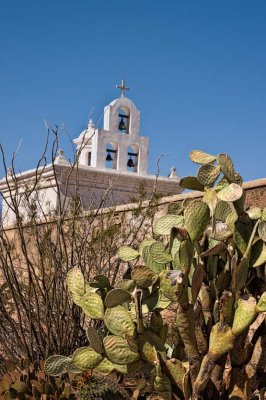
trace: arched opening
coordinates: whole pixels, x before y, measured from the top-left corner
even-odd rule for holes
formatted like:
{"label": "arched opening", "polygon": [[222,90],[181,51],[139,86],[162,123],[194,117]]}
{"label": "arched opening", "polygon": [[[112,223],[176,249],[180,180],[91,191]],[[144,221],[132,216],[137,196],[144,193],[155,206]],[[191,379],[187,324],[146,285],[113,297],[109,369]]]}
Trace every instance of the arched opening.
{"label": "arched opening", "polygon": [[108,143],[106,146],[106,162],[105,167],[109,169],[117,169],[118,150],[118,145],[115,143]]}
{"label": "arched opening", "polygon": [[90,166],[91,166],[91,152],[90,150],[87,154],[87,165]]}
{"label": "arched opening", "polygon": [[130,145],[132,146],[128,146],[127,155],[128,155],[127,166],[127,171],[132,172],[138,172],[138,165],[139,153],[139,149],[137,145]]}
{"label": "arched opening", "polygon": [[130,119],[130,112],[129,108],[125,107],[121,107],[118,112],[118,128],[119,132],[124,133],[129,133]]}

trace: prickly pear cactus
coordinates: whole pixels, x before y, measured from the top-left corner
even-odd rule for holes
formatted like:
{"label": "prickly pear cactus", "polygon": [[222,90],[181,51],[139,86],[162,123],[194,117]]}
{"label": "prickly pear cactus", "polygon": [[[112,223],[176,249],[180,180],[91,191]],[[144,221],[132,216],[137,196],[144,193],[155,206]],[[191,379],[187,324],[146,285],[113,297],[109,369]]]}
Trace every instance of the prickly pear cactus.
{"label": "prickly pear cactus", "polygon": [[[180,184],[183,188],[201,191],[202,197],[197,193],[197,199],[188,198],[177,204],[172,204],[167,214],[154,221],[154,237],[148,237],[136,248],[122,246],[117,254],[122,262],[129,263],[130,276],[112,287],[106,277],[98,276],[91,282],[86,282],[80,270],[74,268],[69,271],[66,281],[72,300],[81,307],[88,318],[98,320],[102,329],[100,334],[92,330],[88,332],[89,346],[78,350],[68,357],[52,356],[46,361],[46,373],[55,375],[70,370],[93,370],[104,375],[115,371],[124,374],[141,370],[148,372],[153,380],[153,388],[162,399],[228,399],[234,398],[251,399],[255,390],[265,386],[265,366],[262,362],[265,358],[266,329],[264,319],[266,308],[266,281],[265,274],[266,252],[266,208],[245,208],[245,193],[240,175],[235,171],[231,158],[224,153],[214,156],[198,150],[190,152],[191,161],[200,165],[197,175],[181,179]],[[168,331],[176,330],[175,341],[169,340]],[[174,315],[175,324],[169,327],[167,318]]]}

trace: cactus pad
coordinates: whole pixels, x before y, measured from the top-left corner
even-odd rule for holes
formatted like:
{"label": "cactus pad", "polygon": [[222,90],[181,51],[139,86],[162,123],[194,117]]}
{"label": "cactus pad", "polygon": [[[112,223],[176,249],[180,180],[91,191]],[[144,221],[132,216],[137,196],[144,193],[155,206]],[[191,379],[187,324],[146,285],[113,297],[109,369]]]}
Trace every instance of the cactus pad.
{"label": "cactus pad", "polygon": [[81,347],[74,352],[72,359],[74,365],[80,369],[85,371],[88,370],[95,368],[102,360],[103,359],[101,355],[96,352],[93,348],[89,347]]}
{"label": "cactus pad", "polygon": [[261,296],[257,304],[256,309],[257,312],[266,312],[266,290]]}
{"label": "cactus pad", "polygon": [[182,178],[179,183],[180,186],[185,189],[200,191],[204,191],[204,186],[200,183],[196,177],[192,176],[188,176],[183,178]]}
{"label": "cactus pad", "polygon": [[258,207],[251,207],[250,209],[245,212],[249,215],[250,219],[255,220],[260,219],[262,214],[262,210]]}
{"label": "cactus pad", "polygon": [[238,335],[243,332],[248,328],[255,318],[257,314],[256,309],[256,302],[255,298],[251,296],[247,298],[247,295],[244,295],[244,297],[238,300],[238,304],[233,321],[232,332],[234,335]]}
{"label": "cactus pad", "polygon": [[81,302],[81,306],[83,310],[86,315],[93,319],[103,319],[104,311],[104,307],[103,302],[101,296],[96,293],[92,292],[90,292],[85,294],[82,298]]}
{"label": "cactus pad", "polygon": [[195,163],[200,164],[208,164],[214,162],[216,159],[216,157],[204,152],[200,150],[194,150],[190,152],[189,156],[191,160]]}
{"label": "cactus pad", "polygon": [[127,262],[135,259],[140,255],[139,252],[127,246],[121,246],[118,251],[118,257],[123,261]]}
{"label": "cactus pad", "polygon": [[228,351],[232,349],[234,343],[235,337],[235,336],[232,332],[231,328],[226,324],[221,322],[219,322],[213,326],[210,335],[209,352],[215,359],[219,359],[222,355],[227,353]]}
{"label": "cactus pad", "polygon": [[133,336],[135,332],[135,326],[130,315],[126,309],[122,306],[119,306],[121,305],[111,308],[107,308],[105,313],[104,320],[105,324],[109,331],[115,335],[120,336],[125,336],[126,334],[130,336]]}
{"label": "cactus pad", "polygon": [[221,168],[221,170],[225,177],[229,182],[235,182],[236,177],[233,163],[231,159],[228,155],[222,153],[218,155],[217,160]]}
{"label": "cactus pad", "polygon": [[243,194],[243,190],[242,187],[235,183],[232,183],[226,186],[217,193],[218,198],[223,201],[229,202],[233,202],[241,198]]}
{"label": "cactus pad", "polygon": [[117,288],[110,291],[109,291],[105,298],[105,303],[106,307],[110,308],[115,307],[119,305],[122,305],[123,303],[131,301],[131,294],[127,291],[123,289],[117,289]]}
{"label": "cactus pad", "polygon": [[85,293],[85,282],[84,277],[80,269],[76,267],[75,267],[71,269],[70,269],[67,274],[66,281],[69,291],[73,294],[78,298],[81,298]]}
{"label": "cactus pad", "polygon": [[125,364],[130,364],[138,360],[139,360],[139,355],[131,350],[126,339],[118,336],[110,335],[106,337],[105,337],[103,342],[107,358],[112,362],[116,364],[122,365]]}
{"label": "cactus pad", "polygon": [[183,223],[183,217],[179,215],[167,214],[158,219],[155,223],[154,226],[154,230],[155,234],[162,235],[170,235],[172,227],[182,227]]}
{"label": "cactus pad", "polygon": [[61,374],[62,373],[67,371],[68,367],[72,360],[70,357],[67,357],[59,355],[53,355],[46,360],[44,368],[46,374],[52,376],[57,376]]}
{"label": "cactus pad", "polygon": [[172,261],[172,257],[171,256],[165,249],[165,245],[161,242],[156,242],[152,244],[149,249],[150,255],[153,261],[160,264],[166,264]]}
{"label": "cactus pad", "polygon": [[165,366],[168,372],[168,373],[178,387],[182,390],[183,390],[184,386],[184,381],[186,373],[186,369],[185,369],[180,361],[176,359],[165,360]]}
{"label": "cactus pad", "polygon": [[192,241],[196,240],[201,236],[208,225],[210,218],[210,213],[208,205],[200,200],[193,200],[186,208],[184,213],[185,221],[185,226],[187,230]]}
{"label": "cactus pad", "polygon": [[140,287],[144,289],[149,287],[153,284],[156,277],[155,273],[149,268],[145,266],[135,266],[131,274],[132,280]]}
{"label": "cactus pad", "polygon": [[161,375],[163,376],[156,376],[154,382],[154,388],[163,400],[172,400],[172,388],[171,383],[169,379],[166,375]]}
{"label": "cactus pad", "polygon": [[165,349],[164,344],[160,337],[158,336],[153,332],[149,331],[146,331],[138,337],[138,343],[140,351],[140,354],[141,358],[151,363],[152,364],[157,361],[157,350],[161,353],[165,353]]}
{"label": "cactus pad", "polygon": [[93,327],[88,327],[86,331],[86,334],[89,341],[90,345],[97,353],[102,354],[103,354],[103,349],[102,340],[99,334],[95,328]]}
{"label": "cactus pad", "polygon": [[211,187],[215,182],[219,176],[220,174],[220,165],[206,164],[200,167],[197,174],[197,178],[200,183],[204,186]]}

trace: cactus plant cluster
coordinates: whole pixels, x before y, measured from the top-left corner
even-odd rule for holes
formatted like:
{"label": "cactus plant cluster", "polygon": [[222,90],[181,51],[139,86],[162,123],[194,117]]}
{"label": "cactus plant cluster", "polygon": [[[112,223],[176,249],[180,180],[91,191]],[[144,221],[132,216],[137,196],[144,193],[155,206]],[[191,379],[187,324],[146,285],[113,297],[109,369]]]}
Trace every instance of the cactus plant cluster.
{"label": "cactus plant cluster", "polygon": [[88,377],[77,393],[79,400],[130,400],[131,398],[125,389],[116,381],[106,376],[103,377],[102,375],[93,374],[92,376]]}
{"label": "cactus plant cluster", "polygon": [[58,400],[56,399],[67,400],[76,399],[76,393],[78,386],[79,376],[70,374],[65,374],[56,378],[47,376],[44,371],[44,361],[31,363],[29,359],[21,359],[19,363],[14,363],[13,361],[7,360],[3,363],[5,371],[0,380],[0,398],[8,400],[10,399],[29,400]]}
{"label": "cactus plant cluster", "polygon": [[[90,370],[105,374],[115,371],[125,374],[144,369],[154,376],[154,388],[158,395],[165,400],[178,399],[250,399],[255,389],[263,391],[266,386],[266,329],[265,325],[266,295],[265,265],[266,261],[266,209],[245,208],[245,193],[242,187],[242,179],[235,169],[232,161],[226,153],[213,156],[197,150],[190,152],[190,158],[200,166],[196,177],[185,177],[179,182],[182,187],[203,192],[197,199],[186,198],[182,203],[172,204],[169,208],[169,213],[159,218],[154,224],[154,236],[144,240],[136,250],[125,245],[120,248],[118,255],[121,260],[129,264],[128,279],[121,280],[112,287],[108,279],[100,274],[88,283],[79,269],[74,268],[69,271],[66,280],[72,299],[88,317],[101,321],[102,329],[98,331],[90,326],[87,332],[89,345],[77,350],[69,357],[55,355],[47,359],[45,367],[46,374],[56,376],[66,371],[79,372]],[[170,305],[175,308],[178,339],[173,347],[168,344],[168,325],[163,315]]]}

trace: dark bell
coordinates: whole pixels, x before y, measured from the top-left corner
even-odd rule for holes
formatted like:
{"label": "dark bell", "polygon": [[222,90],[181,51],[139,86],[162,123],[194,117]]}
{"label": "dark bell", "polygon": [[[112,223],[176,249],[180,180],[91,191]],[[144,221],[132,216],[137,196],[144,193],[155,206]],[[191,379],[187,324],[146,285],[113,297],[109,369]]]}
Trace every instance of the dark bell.
{"label": "dark bell", "polygon": [[126,130],[126,126],[124,122],[123,117],[121,117],[121,120],[120,120],[118,128],[120,131],[125,130]]}
{"label": "dark bell", "polygon": [[131,168],[135,166],[133,160],[130,158],[129,157],[127,164],[128,167]]}
{"label": "dark bell", "polygon": [[106,161],[109,161],[107,162],[112,161],[113,161],[113,159],[110,153],[108,153],[106,157]]}

